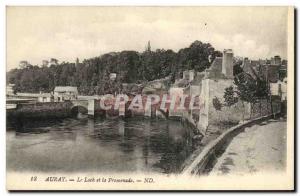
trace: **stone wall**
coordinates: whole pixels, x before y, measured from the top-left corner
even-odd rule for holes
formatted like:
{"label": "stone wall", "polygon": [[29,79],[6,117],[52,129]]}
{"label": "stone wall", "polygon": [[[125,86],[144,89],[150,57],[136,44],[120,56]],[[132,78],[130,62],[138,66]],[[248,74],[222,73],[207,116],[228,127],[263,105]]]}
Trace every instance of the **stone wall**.
{"label": "stone wall", "polygon": [[[251,106],[248,104],[246,119],[251,119],[256,118],[261,116],[265,116],[271,114],[272,112],[271,107],[272,109],[270,102],[268,100],[264,99],[263,99],[261,100],[260,100],[256,103]],[[251,110],[252,107],[252,112]]]}
{"label": "stone wall", "polygon": [[71,111],[72,103],[67,101],[68,102],[51,102],[45,103],[25,104],[18,104],[17,108],[14,110],[7,112],[7,118],[8,120],[12,119],[38,119],[59,118],[63,118],[71,116]]}
{"label": "stone wall", "polygon": [[238,123],[243,115],[244,111],[243,108],[242,103],[235,104],[234,106],[228,107],[222,107],[219,111],[214,107],[213,100],[214,98],[218,98],[222,104],[224,101],[224,97],[223,99],[225,89],[233,84],[233,80],[227,79],[211,80],[213,79],[204,79],[203,82],[200,99],[201,111],[200,109],[199,125],[198,123],[199,128],[203,129],[207,129],[208,126],[213,124],[228,123]]}
{"label": "stone wall", "polygon": [[[272,108],[270,102],[266,100],[261,100],[257,103],[252,105],[248,103],[243,103],[240,101],[236,104],[230,107],[224,106],[217,110],[213,103],[213,99],[216,98],[220,101],[221,104],[224,104],[224,100],[223,96],[226,88],[233,85],[233,80],[227,79],[220,79],[216,80],[208,79],[204,79],[202,82],[202,86],[200,98],[200,105],[201,105],[199,117],[199,121],[197,126],[199,129],[206,130],[209,125],[225,124],[232,123],[238,123],[243,120],[247,120],[267,115],[272,113],[271,108]],[[280,104],[273,102],[273,111],[276,113],[280,112]]]}

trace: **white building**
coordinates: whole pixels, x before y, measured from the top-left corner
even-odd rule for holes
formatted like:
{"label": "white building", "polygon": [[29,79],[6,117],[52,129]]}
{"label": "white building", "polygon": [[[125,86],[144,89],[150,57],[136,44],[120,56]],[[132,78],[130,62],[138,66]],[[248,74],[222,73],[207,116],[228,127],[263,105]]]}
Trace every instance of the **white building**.
{"label": "white building", "polygon": [[277,96],[281,97],[282,102],[283,101],[287,100],[287,78],[284,78],[283,81],[278,80],[278,82],[274,83],[270,83],[270,87],[271,95]]}
{"label": "white building", "polygon": [[38,96],[38,102],[52,102],[53,100],[53,95],[50,93],[40,93]]}
{"label": "white building", "polygon": [[57,102],[62,102],[68,100],[76,100],[78,95],[78,92],[77,87],[69,86],[56,86],[54,90],[54,101]]}
{"label": "white building", "polygon": [[115,79],[116,81],[117,74],[115,73],[110,73],[109,76],[110,80],[114,81]]}
{"label": "white building", "polygon": [[194,70],[185,70],[187,71],[183,71],[183,79],[188,80],[190,82],[194,80],[195,72]]}
{"label": "white building", "polygon": [[6,95],[9,96],[14,95],[14,92],[13,87],[16,85],[12,84],[8,84],[6,87]]}

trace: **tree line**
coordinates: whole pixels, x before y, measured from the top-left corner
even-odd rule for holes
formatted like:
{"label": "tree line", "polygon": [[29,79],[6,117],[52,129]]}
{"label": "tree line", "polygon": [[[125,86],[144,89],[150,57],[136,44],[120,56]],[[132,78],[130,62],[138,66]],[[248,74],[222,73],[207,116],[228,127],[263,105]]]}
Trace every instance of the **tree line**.
{"label": "tree line", "polygon": [[[145,82],[170,76],[173,80],[181,74],[183,70],[192,69],[199,72],[203,71],[210,66],[210,62],[217,56],[222,56],[222,53],[214,49],[210,43],[203,43],[200,41],[194,41],[189,47],[181,49],[177,52],[170,50],[158,49],[154,51],[148,50],[142,52],[132,51],[110,52],[94,58],[85,59],[80,63],[73,63],[65,62],[49,65],[51,66],[41,66],[28,64],[19,68],[10,70],[7,74],[7,81],[15,85],[14,90],[18,92],[29,92],[34,93],[41,92],[51,92],[57,86],[77,86],[80,94],[84,95],[88,95],[113,93],[122,90],[122,83],[132,83],[141,84]],[[109,80],[109,73],[116,73],[117,77],[114,81]]]}

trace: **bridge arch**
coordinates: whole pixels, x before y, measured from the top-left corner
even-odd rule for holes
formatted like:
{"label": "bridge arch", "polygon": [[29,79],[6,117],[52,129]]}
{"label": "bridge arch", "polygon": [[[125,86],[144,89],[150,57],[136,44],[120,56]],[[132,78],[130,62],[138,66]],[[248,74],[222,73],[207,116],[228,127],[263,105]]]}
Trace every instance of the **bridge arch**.
{"label": "bridge arch", "polygon": [[74,105],[76,106],[72,106],[71,111],[72,114],[77,115],[79,113],[83,114],[87,114],[88,112],[88,108],[80,105]]}
{"label": "bridge arch", "polygon": [[73,102],[72,100],[73,106],[71,108],[72,115],[73,114],[77,115],[79,113],[83,114],[87,114],[88,112],[88,101],[82,100],[83,101],[79,100],[74,100]]}

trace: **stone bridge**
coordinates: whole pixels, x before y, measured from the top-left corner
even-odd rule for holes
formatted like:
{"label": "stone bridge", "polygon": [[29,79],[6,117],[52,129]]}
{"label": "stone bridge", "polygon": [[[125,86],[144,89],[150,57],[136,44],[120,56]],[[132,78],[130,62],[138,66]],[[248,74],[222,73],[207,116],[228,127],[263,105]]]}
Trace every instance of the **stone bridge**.
{"label": "stone bridge", "polygon": [[95,115],[95,102],[98,100],[94,99],[76,99],[78,100],[73,100],[71,101],[73,105],[72,107],[72,111],[73,109],[77,109],[84,108],[82,109],[87,110],[88,115],[93,116]]}
{"label": "stone bridge", "polygon": [[[74,111],[83,111],[87,112],[88,115],[92,117],[96,115],[96,113],[101,113],[100,103],[100,99],[90,98],[81,98],[83,99],[71,100],[72,105],[73,104],[71,109]],[[165,118],[169,116],[169,112],[168,111],[164,111],[154,106],[149,106],[143,110],[142,115],[145,116],[149,117],[156,116],[160,116]],[[127,104],[120,104],[118,109],[117,110],[119,111],[114,111],[113,109],[105,112],[108,115],[115,115],[117,114],[113,112],[115,112],[119,113],[116,115],[121,116],[127,116],[127,115],[131,116],[131,113],[135,111],[129,111],[131,112],[127,113],[129,104],[131,101],[130,99]]]}
{"label": "stone bridge", "polygon": [[[77,98],[79,99],[73,100],[69,100],[72,104],[71,110],[74,112],[88,113],[87,114],[92,117],[96,115],[96,113],[101,114],[105,113],[106,116],[107,111],[105,111],[101,110],[100,105],[100,99],[95,97],[89,96],[81,96]],[[9,97],[7,101],[7,108],[12,109],[16,109],[18,104],[23,103],[28,103],[32,102],[33,104],[39,101],[38,100],[36,96],[40,94],[32,94],[28,93],[25,95],[24,93],[20,95],[16,95],[17,98],[13,97]],[[154,106],[150,106],[142,110],[142,114],[138,114],[136,115],[141,115],[149,117],[156,116],[168,117],[170,112],[161,110],[160,109]],[[120,104],[118,110],[118,111],[109,110],[107,115],[111,115],[108,113],[112,112],[115,116],[117,111],[117,115],[122,116],[127,116],[127,115],[131,116],[131,113],[135,113],[135,112],[139,113],[141,111],[131,111],[127,114],[129,104],[130,104],[132,100],[131,99],[125,104]],[[144,102],[147,100],[143,100]]]}

